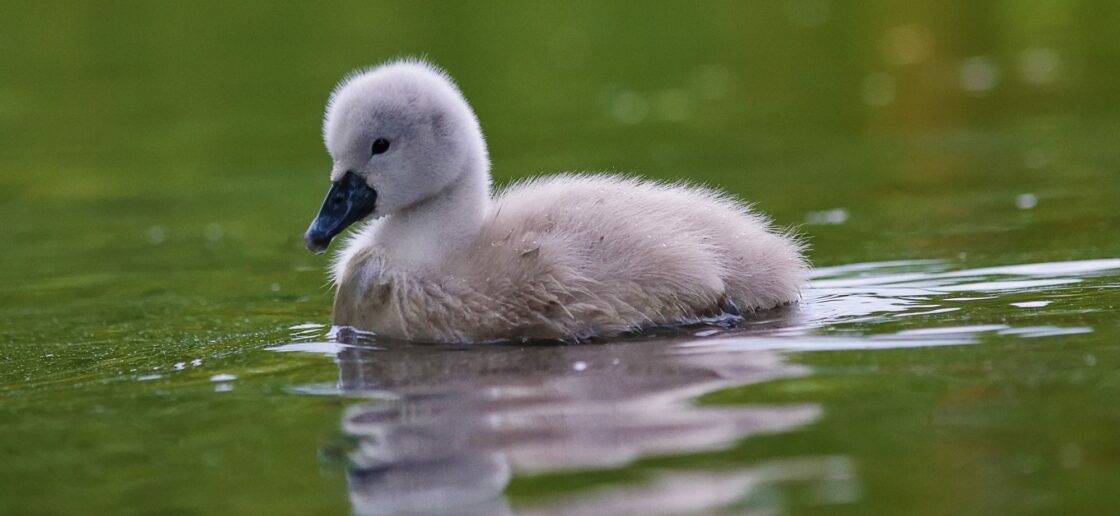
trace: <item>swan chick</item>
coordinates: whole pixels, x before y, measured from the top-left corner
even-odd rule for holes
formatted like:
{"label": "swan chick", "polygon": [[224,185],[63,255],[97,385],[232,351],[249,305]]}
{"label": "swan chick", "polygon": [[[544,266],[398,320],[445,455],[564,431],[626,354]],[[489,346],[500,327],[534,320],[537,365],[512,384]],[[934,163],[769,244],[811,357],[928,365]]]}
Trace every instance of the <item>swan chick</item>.
{"label": "swan chick", "polygon": [[335,256],[330,272],[335,286],[334,323],[406,340],[461,343],[509,339],[580,339],[617,334],[655,326],[687,323],[733,311],[753,312],[796,302],[809,270],[800,241],[790,233],[777,230],[768,219],[726,193],[683,183],[671,184],[609,174],[559,174],[526,179],[492,195],[489,157],[479,122],[460,90],[445,72],[422,61],[403,59],[347,76],[329,97],[322,132],[332,163],[329,194],[304,236],[307,248],[319,254],[347,227],[358,223]]}

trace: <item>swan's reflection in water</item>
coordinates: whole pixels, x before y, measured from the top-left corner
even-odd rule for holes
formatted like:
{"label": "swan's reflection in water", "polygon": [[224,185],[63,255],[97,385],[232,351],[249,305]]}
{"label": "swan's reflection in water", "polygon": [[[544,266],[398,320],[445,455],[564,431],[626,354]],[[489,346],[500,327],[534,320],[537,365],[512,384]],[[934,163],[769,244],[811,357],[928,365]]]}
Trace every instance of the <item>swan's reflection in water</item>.
{"label": "swan's reflection in water", "polygon": [[[349,473],[351,499],[357,514],[412,512],[462,514],[512,514],[501,494],[513,475],[621,467],[643,457],[722,450],[751,435],[787,431],[818,419],[822,409],[814,404],[770,406],[699,406],[696,397],[719,389],[808,374],[807,368],[786,362],[780,354],[764,350],[699,351],[659,341],[573,346],[484,346],[465,349],[400,344],[341,348],[337,356],[341,374],[339,386],[344,393],[374,395],[381,400],[351,407],[343,419],[344,432],[359,442]],[[519,513],[633,513],[656,514],[709,509],[739,500],[758,483],[785,477],[763,470],[662,474],[653,483],[592,493],[551,507],[525,508]],[[834,460],[816,469],[801,464],[794,470],[814,476],[838,477]]]}

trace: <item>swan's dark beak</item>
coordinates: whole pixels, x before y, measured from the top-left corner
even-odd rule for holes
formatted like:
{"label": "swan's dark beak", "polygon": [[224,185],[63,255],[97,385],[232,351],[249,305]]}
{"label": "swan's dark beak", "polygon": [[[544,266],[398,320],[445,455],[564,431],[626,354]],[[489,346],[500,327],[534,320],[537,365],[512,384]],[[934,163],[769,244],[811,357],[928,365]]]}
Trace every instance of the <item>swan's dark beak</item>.
{"label": "swan's dark beak", "polygon": [[317,254],[323,254],[333,237],[352,224],[368,216],[374,211],[377,194],[375,190],[367,185],[363,179],[353,172],[347,172],[341,180],[333,183],[319,212],[304,235],[304,241],[307,249]]}

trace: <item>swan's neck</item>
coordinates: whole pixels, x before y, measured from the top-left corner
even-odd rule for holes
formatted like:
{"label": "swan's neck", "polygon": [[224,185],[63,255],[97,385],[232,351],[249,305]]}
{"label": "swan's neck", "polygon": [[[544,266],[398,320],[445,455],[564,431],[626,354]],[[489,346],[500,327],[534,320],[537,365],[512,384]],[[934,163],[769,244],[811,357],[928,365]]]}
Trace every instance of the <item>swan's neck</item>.
{"label": "swan's neck", "polygon": [[438,194],[386,218],[378,231],[377,240],[384,247],[389,266],[400,269],[414,269],[438,265],[451,256],[455,255],[474,242],[480,231],[490,204],[490,184],[488,171],[483,165],[483,170],[467,170],[454,182]]}

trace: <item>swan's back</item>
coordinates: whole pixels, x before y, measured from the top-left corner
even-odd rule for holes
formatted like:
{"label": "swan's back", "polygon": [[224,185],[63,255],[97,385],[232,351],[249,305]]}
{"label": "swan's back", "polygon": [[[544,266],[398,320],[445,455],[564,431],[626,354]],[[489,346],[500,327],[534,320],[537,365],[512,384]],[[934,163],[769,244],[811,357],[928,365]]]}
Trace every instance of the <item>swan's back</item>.
{"label": "swan's back", "polygon": [[554,175],[518,183],[496,197],[493,209],[475,246],[446,270],[476,296],[481,312],[500,311],[504,314],[491,330],[508,326],[512,319],[524,321],[516,335],[565,337],[618,332],[650,325],[673,323],[717,313],[730,301],[743,310],[767,309],[796,300],[807,271],[799,242],[787,235],[771,232],[770,222],[729,197],[701,187],[640,181],[632,178],[603,175]]}

